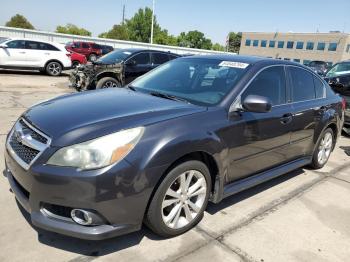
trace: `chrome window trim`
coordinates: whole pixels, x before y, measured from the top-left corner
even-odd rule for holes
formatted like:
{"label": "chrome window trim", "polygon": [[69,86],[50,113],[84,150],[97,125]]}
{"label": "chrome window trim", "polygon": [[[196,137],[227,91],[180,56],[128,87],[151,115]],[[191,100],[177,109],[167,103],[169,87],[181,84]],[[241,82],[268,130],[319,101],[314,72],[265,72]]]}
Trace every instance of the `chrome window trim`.
{"label": "chrome window trim", "polygon": [[[12,128],[7,139],[6,146],[7,149],[9,153],[14,159],[23,169],[28,170],[31,166],[40,156],[51,144],[52,139],[29,123],[23,118],[21,118],[17,120],[15,124]],[[20,120],[21,120],[31,129],[35,132],[47,139],[47,140],[46,144],[45,144],[38,142],[39,143],[43,145],[40,150],[31,146],[30,147],[30,143],[26,143],[26,147],[27,146],[34,149],[39,151],[39,152],[32,161],[28,164],[21,159],[12,148],[10,144],[10,141],[16,128],[16,125],[20,124]]]}

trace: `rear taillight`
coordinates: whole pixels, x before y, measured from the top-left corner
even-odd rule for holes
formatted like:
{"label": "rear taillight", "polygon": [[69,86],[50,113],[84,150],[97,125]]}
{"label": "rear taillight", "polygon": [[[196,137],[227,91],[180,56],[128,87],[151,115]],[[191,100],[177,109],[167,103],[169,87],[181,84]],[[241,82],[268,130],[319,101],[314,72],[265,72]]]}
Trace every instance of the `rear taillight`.
{"label": "rear taillight", "polygon": [[345,110],[346,108],[346,102],[345,98],[342,98],[342,110]]}

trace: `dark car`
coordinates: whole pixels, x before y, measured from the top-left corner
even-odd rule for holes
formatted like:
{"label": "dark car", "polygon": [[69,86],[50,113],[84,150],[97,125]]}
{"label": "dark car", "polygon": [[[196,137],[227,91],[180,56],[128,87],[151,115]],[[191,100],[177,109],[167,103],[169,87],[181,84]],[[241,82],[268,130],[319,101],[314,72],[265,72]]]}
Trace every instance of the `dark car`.
{"label": "dark car", "polygon": [[66,44],[66,48],[69,52],[70,51],[84,55],[85,55],[89,62],[90,61],[96,61],[98,57],[100,57],[102,54],[102,49],[100,45],[96,43],[92,42],[85,42],[75,41],[73,42],[69,42]]}
{"label": "dark car", "polygon": [[311,61],[308,65],[314,72],[321,76],[325,76],[329,68],[329,67],[327,63],[323,61]]}
{"label": "dark car", "polygon": [[109,53],[115,50],[114,49],[112,46],[106,45],[100,45],[102,44],[99,45],[102,51],[102,55],[104,55]]}
{"label": "dark car", "polygon": [[79,91],[115,87],[121,87],[129,83],[138,77],[164,63],[179,57],[179,55],[168,52],[164,52],[155,50],[133,49],[122,49],[110,53],[100,58],[96,61],[87,65],[79,67],[74,71],[71,74],[70,78],[71,86],[75,88]]}
{"label": "dark car", "polygon": [[336,93],[340,94],[344,99],[346,104],[345,117],[344,127],[343,129],[349,136],[350,134],[350,61],[344,61],[334,65],[325,76],[325,79]]}
{"label": "dark car", "polygon": [[325,165],[334,147],[343,123],[342,99],[332,91],[325,81],[308,68],[292,62],[261,58],[225,55],[183,57],[168,62],[131,83],[128,88],[99,90],[63,96],[34,106],[23,114],[9,133],[5,150],[6,174],[18,202],[30,213],[32,223],[40,228],[84,239],[104,239],[139,230],[143,222],[155,232],[163,236],[173,236],[183,233],[196,225],[201,219],[209,201],[217,203],[226,197],[306,165],[319,169]]}

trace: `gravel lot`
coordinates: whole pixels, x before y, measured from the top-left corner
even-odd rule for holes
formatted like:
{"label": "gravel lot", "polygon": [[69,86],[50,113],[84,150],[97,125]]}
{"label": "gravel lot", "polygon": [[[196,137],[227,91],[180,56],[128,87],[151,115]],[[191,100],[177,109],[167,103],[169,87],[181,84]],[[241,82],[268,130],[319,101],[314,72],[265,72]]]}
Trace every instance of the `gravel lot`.
{"label": "gravel lot", "polygon": [[[0,204],[1,208],[0,231],[0,261],[173,261],[214,261],[322,261],[349,261],[350,248],[350,158],[346,153],[350,154],[350,137],[341,137],[327,166],[321,170],[315,171],[300,169],[247,191],[226,199],[218,205],[210,204],[203,220],[195,229],[181,236],[170,239],[162,239],[154,235],[146,228],[139,232],[100,242],[83,241],[36,229],[31,225],[29,216],[17,204],[5,177],[0,178]],[[3,152],[6,135],[13,123],[24,110],[37,102],[72,92],[68,87],[68,76],[50,77],[33,72],[26,73],[0,70],[0,151]],[[0,157],[0,169],[4,170],[4,160]]]}

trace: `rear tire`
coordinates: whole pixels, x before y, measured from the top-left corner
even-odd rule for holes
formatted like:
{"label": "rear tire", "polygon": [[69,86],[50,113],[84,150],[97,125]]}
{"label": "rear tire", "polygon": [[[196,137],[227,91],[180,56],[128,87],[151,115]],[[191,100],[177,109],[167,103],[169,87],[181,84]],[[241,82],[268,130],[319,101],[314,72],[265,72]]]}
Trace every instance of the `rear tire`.
{"label": "rear tire", "polygon": [[97,59],[97,55],[95,54],[90,54],[88,58],[89,61],[92,62],[96,61]]}
{"label": "rear tire", "polygon": [[319,140],[315,148],[312,159],[312,163],[309,165],[314,169],[319,169],[325,166],[335,145],[335,139],[333,130],[330,128],[326,128],[321,135]]}
{"label": "rear tire", "polygon": [[96,89],[112,88],[121,87],[121,86],[120,82],[116,79],[112,77],[106,77],[102,78],[97,82]]}
{"label": "rear tire", "polygon": [[54,62],[49,62],[46,66],[45,70],[48,75],[53,76],[59,76],[61,74],[62,70],[62,66],[59,62],[53,61]]}
{"label": "rear tire", "polygon": [[150,203],[145,220],[146,225],[155,233],[164,237],[171,237],[182,234],[197,225],[203,217],[204,212],[207,206],[209,197],[211,190],[211,178],[210,173],[207,167],[203,162],[192,160],[180,164],[172,169],[166,176],[157,189]]}

